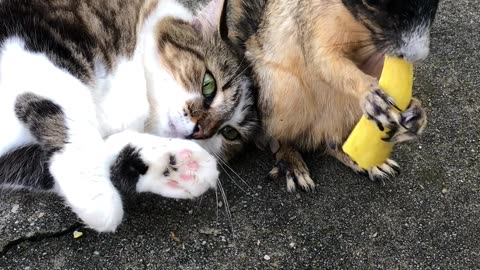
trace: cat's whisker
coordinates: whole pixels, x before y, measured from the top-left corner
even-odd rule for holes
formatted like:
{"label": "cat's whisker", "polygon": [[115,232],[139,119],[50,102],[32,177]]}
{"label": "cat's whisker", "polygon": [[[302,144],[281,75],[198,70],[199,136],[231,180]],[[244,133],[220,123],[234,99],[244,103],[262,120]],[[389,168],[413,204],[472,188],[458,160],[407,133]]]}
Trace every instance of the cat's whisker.
{"label": "cat's whisker", "polygon": [[[215,189],[215,193],[216,199],[215,203],[216,205],[216,224],[219,224],[219,202],[218,193],[218,189]],[[217,187],[218,185],[219,179],[217,179]]]}
{"label": "cat's whisker", "polygon": [[227,218],[230,224],[232,235],[234,239],[235,237],[235,232],[234,227],[233,220],[230,208],[225,191],[221,183],[221,181],[222,180],[218,179],[218,187],[224,201],[225,207],[225,211],[227,215]]}
{"label": "cat's whisker", "polygon": [[238,79],[241,76],[250,68],[252,64],[250,63],[247,65],[246,65],[245,69],[244,69],[236,75],[234,75],[234,77],[229,81],[234,81]]}
{"label": "cat's whisker", "polygon": [[217,153],[213,153],[214,157],[215,156],[219,162],[218,164],[231,180],[236,186],[246,194],[251,196],[251,194],[247,191],[240,185],[238,183],[228,172],[225,168],[224,166],[225,166],[231,171],[246,185],[248,189],[252,192],[254,191],[234,170],[229,166],[227,164]]}
{"label": "cat's whisker", "polygon": [[[246,56],[245,54],[241,61],[239,65],[235,71],[234,70],[233,74],[237,74],[237,73],[243,65],[244,62],[246,58]],[[234,78],[236,79],[235,76]]]}
{"label": "cat's whisker", "polygon": [[242,191],[247,194],[249,193],[243,188],[243,187],[238,184],[235,180],[228,172],[222,164],[223,163],[218,163],[218,164],[221,168],[227,175],[230,179],[235,185],[236,186]]}
{"label": "cat's whisker", "polygon": [[[224,161],[220,156],[219,158],[221,163],[222,163],[239,179],[240,179],[245,186],[253,193],[255,192],[253,188],[237,173],[234,169],[230,167],[226,161]],[[247,191],[246,193],[248,194]]]}

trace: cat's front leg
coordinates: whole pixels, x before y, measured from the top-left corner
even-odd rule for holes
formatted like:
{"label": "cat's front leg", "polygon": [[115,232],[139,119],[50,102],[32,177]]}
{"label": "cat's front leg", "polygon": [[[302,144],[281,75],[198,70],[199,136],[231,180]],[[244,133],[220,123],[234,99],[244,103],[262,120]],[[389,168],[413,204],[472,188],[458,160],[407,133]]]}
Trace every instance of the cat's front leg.
{"label": "cat's front leg", "polygon": [[119,188],[126,191],[149,192],[176,199],[190,199],[200,196],[208,190],[216,187],[219,174],[216,159],[196,143],[188,140],[164,138],[152,135],[130,131],[126,131],[111,136],[106,140],[111,157],[111,180]]}

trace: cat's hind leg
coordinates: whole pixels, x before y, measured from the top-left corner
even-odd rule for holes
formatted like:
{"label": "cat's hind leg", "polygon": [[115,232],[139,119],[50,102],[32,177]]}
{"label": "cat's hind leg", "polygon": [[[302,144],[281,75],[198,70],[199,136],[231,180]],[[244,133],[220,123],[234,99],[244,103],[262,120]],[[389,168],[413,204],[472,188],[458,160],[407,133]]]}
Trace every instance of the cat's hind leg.
{"label": "cat's hind leg", "polygon": [[[26,93],[18,96],[15,105],[15,112],[17,116],[46,152],[51,152],[51,157],[49,170],[55,182],[55,191],[64,197],[67,203],[86,225],[99,232],[111,232],[115,230],[122,220],[123,214],[122,202],[119,194],[109,179],[109,168],[107,151],[105,143],[95,126],[94,113],[88,100],[88,94],[81,94],[74,99],[63,98],[59,99],[43,97],[32,93]],[[78,89],[86,91],[89,89]]]}
{"label": "cat's hind leg", "polygon": [[0,88],[0,152],[0,156],[3,156],[9,152],[15,150],[16,148],[24,146],[24,145],[34,143],[35,139],[31,135],[29,131],[15,115],[14,108],[14,104],[15,96],[13,96],[9,93],[5,93],[6,91]]}
{"label": "cat's hind leg", "polygon": [[349,156],[341,150],[341,144],[330,143],[327,148],[326,152],[331,156],[335,158],[358,174],[366,176],[371,180],[376,182],[380,182],[384,183],[385,180],[388,180],[400,174],[400,168],[398,164],[394,160],[388,159],[383,164],[374,167],[370,169],[366,170],[362,168]]}

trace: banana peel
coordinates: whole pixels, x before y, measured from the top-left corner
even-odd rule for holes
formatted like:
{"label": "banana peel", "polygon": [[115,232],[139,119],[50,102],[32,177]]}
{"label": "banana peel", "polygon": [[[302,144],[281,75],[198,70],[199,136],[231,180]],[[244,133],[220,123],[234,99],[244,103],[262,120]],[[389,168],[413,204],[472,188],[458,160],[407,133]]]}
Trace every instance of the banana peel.
{"label": "banana peel", "polygon": [[[369,169],[382,164],[387,161],[393,149],[393,143],[383,141],[382,139],[388,137],[387,133],[389,130],[380,131],[376,124],[363,116],[350,135],[343,146],[343,151],[347,154],[363,169]],[[413,78],[413,65],[403,59],[386,56],[379,84],[380,88],[394,100],[398,108],[402,110],[406,110],[410,103],[412,98]]]}

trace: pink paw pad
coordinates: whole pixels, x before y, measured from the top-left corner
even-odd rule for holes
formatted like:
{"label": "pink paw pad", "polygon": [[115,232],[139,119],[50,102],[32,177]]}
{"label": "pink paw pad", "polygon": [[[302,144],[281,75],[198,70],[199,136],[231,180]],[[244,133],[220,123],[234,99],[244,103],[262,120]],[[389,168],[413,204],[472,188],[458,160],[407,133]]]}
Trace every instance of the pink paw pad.
{"label": "pink paw pad", "polygon": [[189,162],[187,165],[187,168],[191,170],[198,170],[199,168],[199,164],[197,162],[191,161],[193,162]]}
{"label": "pink paw pad", "polygon": [[179,152],[179,156],[184,159],[188,159],[189,158],[192,156],[192,152],[190,150],[184,149],[186,150],[183,150]]}
{"label": "pink paw pad", "polygon": [[169,181],[167,184],[167,186],[171,187],[172,188],[179,188],[179,186],[177,182],[173,181]]}
{"label": "pink paw pad", "polygon": [[182,174],[181,177],[181,179],[185,181],[189,181],[193,180],[193,176],[188,174]]}

